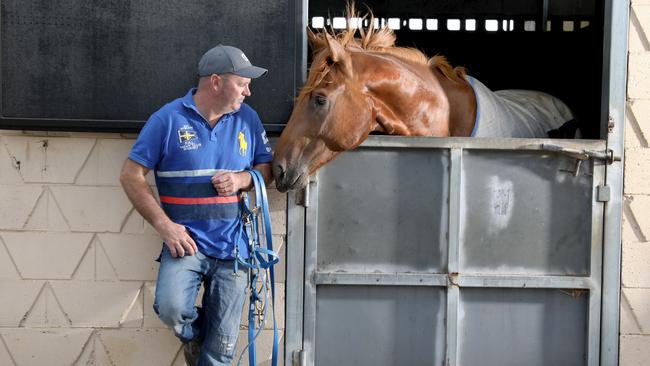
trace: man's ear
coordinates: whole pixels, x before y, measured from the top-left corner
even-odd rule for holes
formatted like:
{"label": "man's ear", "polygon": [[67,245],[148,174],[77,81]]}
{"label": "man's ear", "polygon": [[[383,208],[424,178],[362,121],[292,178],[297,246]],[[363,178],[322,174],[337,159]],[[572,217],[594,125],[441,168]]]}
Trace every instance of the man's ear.
{"label": "man's ear", "polygon": [[224,77],[217,74],[212,74],[210,77],[210,83],[211,87],[215,90],[218,90],[222,88],[224,81],[225,83],[225,79]]}

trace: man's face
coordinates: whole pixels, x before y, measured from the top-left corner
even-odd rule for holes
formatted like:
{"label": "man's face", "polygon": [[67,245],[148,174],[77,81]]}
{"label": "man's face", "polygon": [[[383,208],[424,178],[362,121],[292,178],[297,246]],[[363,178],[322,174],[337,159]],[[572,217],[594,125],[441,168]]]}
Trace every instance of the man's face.
{"label": "man's face", "polygon": [[233,110],[238,110],[246,97],[251,95],[249,88],[249,85],[252,79],[230,74],[222,76],[221,75],[222,81],[221,97],[223,98],[224,104],[228,106]]}

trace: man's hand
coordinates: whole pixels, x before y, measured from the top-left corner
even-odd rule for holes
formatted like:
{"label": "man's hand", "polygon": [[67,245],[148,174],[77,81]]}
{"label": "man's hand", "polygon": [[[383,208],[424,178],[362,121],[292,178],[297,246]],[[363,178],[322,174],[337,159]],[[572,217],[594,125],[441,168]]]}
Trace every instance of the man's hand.
{"label": "man's hand", "polygon": [[169,222],[158,230],[164,242],[170,250],[171,257],[183,257],[187,255],[193,256],[198,250],[196,244],[186,230],[185,226],[177,224],[173,222]]}
{"label": "man's hand", "polygon": [[249,190],[252,182],[249,172],[219,172],[212,177],[211,181],[219,196],[229,196],[237,193],[241,190]]}

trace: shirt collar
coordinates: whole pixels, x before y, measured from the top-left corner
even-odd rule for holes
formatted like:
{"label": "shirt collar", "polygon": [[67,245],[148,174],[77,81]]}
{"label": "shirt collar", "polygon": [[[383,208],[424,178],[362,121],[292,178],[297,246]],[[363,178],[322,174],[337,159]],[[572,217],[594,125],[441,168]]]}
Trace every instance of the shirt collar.
{"label": "shirt collar", "polygon": [[[192,96],[196,93],[197,89],[198,88],[194,87],[189,90],[187,94],[183,97],[182,98],[182,104],[187,108],[193,110],[200,115],[202,115],[201,114],[198,109]],[[226,118],[227,118],[237,113],[241,110],[241,108],[225,114],[220,118],[220,120]]]}

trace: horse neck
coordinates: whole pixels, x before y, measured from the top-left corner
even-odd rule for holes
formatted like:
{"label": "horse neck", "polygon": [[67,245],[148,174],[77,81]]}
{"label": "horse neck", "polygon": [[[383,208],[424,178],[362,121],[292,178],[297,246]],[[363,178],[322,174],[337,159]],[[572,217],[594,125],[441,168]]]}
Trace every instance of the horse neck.
{"label": "horse neck", "polygon": [[366,70],[361,77],[365,78],[375,110],[378,126],[375,130],[389,134],[404,135],[435,136],[470,136],[473,127],[475,110],[475,98],[470,85],[466,81],[453,82],[437,71],[432,72],[428,66],[404,60],[389,54],[371,52],[367,53],[358,52],[356,56],[356,64]]}
{"label": "horse neck", "polygon": [[476,118],[477,104],[476,97],[473,89],[469,82],[465,79],[453,81],[448,78],[437,69],[434,69],[433,72],[447,97],[449,104],[449,136],[470,136],[473,130]]}

